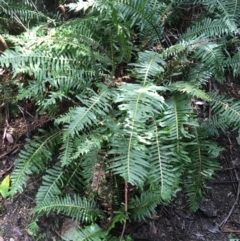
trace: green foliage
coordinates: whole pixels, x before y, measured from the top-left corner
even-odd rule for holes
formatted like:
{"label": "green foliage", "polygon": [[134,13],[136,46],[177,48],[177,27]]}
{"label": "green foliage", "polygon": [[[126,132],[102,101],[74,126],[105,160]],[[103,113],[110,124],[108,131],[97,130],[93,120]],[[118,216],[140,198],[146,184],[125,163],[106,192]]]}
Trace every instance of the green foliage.
{"label": "green foliage", "polygon": [[[220,95],[216,92],[207,93],[205,86],[213,79],[223,84],[223,77],[228,73],[238,77],[240,64],[239,41],[234,37],[238,34],[239,6],[238,1],[209,1],[201,0],[191,3],[181,0],[170,1],[104,0],[88,1],[69,4],[70,10],[79,15],[62,22],[56,17],[52,19],[41,17],[43,13],[33,9],[32,1],[22,1],[29,4],[19,5],[21,12],[13,8],[1,8],[3,16],[12,16],[14,10],[23,23],[28,18],[35,23],[19,35],[5,35],[7,41],[14,43],[14,47],[5,51],[0,57],[2,67],[11,68],[13,74],[12,78],[18,88],[17,101],[28,100],[35,104],[39,115],[44,113],[54,120],[50,131],[40,132],[38,136],[31,138],[21,151],[16,161],[16,167],[11,176],[11,195],[22,191],[27,184],[28,176],[35,174],[42,174],[42,183],[36,196],[36,207],[32,210],[37,216],[54,212],[67,215],[81,223],[81,228],[74,234],[75,240],[112,240],[116,239],[110,233],[116,224],[122,224],[132,220],[140,220],[153,216],[158,205],[170,203],[173,195],[180,190],[185,191],[191,211],[196,211],[202,196],[202,190],[218,168],[217,157],[222,149],[210,139],[230,127],[237,127],[240,120],[240,102]],[[209,105],[212,115],[201,121],[192,104],[197,98]],[[180,22],[187,6],[201,9],[190,23]],[[168,35],[168,30],[181,23],[185,25],[170,42]],[[101,210],[100,203],[108,203],[111,207],[110,214]],[[108,222],[104,227],[100,227],[100,218]],[[24,76],[23,81],[16,81],[19,75]],[[129,186],[135,191],[130,195]],[[32,9],[32,15],[25,9]],[[32,226],[36,229],[36,219]]]}

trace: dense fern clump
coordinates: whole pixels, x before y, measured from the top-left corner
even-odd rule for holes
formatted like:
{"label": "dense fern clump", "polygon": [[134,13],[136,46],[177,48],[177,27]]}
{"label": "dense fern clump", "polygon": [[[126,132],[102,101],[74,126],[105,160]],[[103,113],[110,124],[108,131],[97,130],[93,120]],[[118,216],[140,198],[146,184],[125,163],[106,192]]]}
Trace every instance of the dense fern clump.
{"label": "dense fern clump", "polygon": [[[22,33],[18,35],[7,34],[7,28],[3,36],[12,48],[5,50],[0,57],[1,66],[12,70],[12,77],[18,87],[17,102],[27,99],[35,104],[38,115],[47,115],[53,122],[51,129],[29,139],[16,160],[16,167],[11,175],[12,183],[10,195],[21,192],[26,185],[28,176],[34,174],[43,174],[42,183],[36,196],[36,206],[32,211],[37,215],[30,227],[36,230],[37,216],[54,211],[65,214],[85,225],[76,234],[76,240],[115,240],[110,231],[114,228],[116,223],[124,223],[128,220],[141,220],[154,214],[157,205],[169,203],[178,190],[184,190],[191,210],[195,212],[202,197],[202,190],[219,166],[216,158],[222,149],[211,138],[230,127],[237,127],[240,120],[240,102],[220,95],[216,92],[208,92],[206,87],[213,79],[221,84],[226,73],[238,76],[240,63],[238,23],[240,19],[240,3],[234,0],[224,1],[192,1],[176,0],[172,1],[126,0],[96,0],[80,1],[60,6],[69,14],[74,12],[74,18],[48,14],[46,10],[39,11],[32,1],[18,1],[19,5],[12,5],[0,0],[0,26],[9,18],[19,24]],[[206,102],[212,114],[203,119],[199,118],[195,103],[197,99]],[[190,14],[192,21],[186,23],[180,19],[183,14]],[[100,206],[103,201],[111,207],[109,213]],[[108,220],[105,227],[101,226],[99,220]],[[24,81],[18,81],[17,76],[25,74]]]}

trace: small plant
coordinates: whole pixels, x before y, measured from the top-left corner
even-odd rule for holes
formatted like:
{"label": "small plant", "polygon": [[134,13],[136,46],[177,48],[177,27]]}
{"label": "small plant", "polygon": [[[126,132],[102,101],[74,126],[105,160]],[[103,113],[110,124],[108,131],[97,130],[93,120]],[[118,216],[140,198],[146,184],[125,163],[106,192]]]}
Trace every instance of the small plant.
{"label": "small plant", "polygon": [[0,192],[3,198],[5,199],[7,198],[10,185],[10,177],[8,174],[2,181],[0,185]]}
{"label": "small plant", "polygon": [[[2,0],[0,11],[5,21],[8,15],[22,28],[19,35],[4,35],[6,40],[15,47],[4,51],[0,58],[1,65],[12,70],[12,78],[18,87],[17,101],[27,100],[33,102],[39,116],[46,116],[52,123],[51,127],[26,140],[27,143],[16,160],[16,167],[11,176],[12,183],[10,195],[21,192],[27,184],[28,175],[43,174],[42,183],[35,198],[37,206],[31,211],[37,215],[32,226],[36,230],[37,216],[52,212],[63,213],[80,222],[82,226],[76,234],[76,240],[119,240],[111,233],[117,223],[123,226],[120,239],[123,240],[127,220],[142,220],[153,215],[158,205],[170,203],[173,195],[180,190],[184,190],[187,196],[190,209],[196,212],[206,181],[211,179],[219,166],[217,158],[222,149],[211,139],[228,128],[238,126],[240,119],[240,102],[220,95],[217,91],[209,92],[207,87],[213,79],[221,84],[226,72],[238,77],[240,62],[238,28],[240,4],[233,1],[196,1],[192,2],[175,0],[169,1],[104,0],[84,1],[61,6],[68,15],[73,10],[76,17],[64,16],[64,21],[58,16],[48,15],[36,10],[32,2],[25,0],[16,9],[11,0],[8,5]],[[200,100],[205,107],[210,109],[211,115],[204,116],[199,104]],[[185,13],[191,17],[191,22],[183,22],[182,17]],[[18,76],[22,77],[20,82]]]}

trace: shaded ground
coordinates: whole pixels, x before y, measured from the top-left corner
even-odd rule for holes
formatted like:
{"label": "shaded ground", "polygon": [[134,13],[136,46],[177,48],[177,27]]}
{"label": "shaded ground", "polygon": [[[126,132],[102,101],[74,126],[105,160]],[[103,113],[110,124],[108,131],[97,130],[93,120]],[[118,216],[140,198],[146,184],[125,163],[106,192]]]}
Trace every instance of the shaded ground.
{"label": "shaded ground", "polygon": [[[195,241],[199,240],[206,241],[235,241],[240,240],[240,210],[238,197],[240,189],[240,149],[240,145],[237,131],[230,131],[223,134],[217,141],[226,148],[219,158],[221,169],[217,174],[216,179],[208,183],[209,189],[205,189],[205,198],[202,202],[199,209],[196,213],[191,213],[188,208],[184,197],[180,192],[170,206],[166,207],[159,207],[158,211],[156,216],[141,223],[130,223],[126,231],[137,241]],[[65,230],[75,226],[71,222],[67,224],[68,220],[64,217],[57,217],[53,215],[47,218],[40,219],[41,233],[40,237],[32,237],[27,228],[27,224],[34,217],[31,213],[31,209],[34,205],[34,197],[39,181],[36,177],[31,177],[23,193],[15,196],[12,200],[9,199],[0,201],[0,241],[14,241],[61,240],[60,236]],[[11,149],[11,145],[9,143],[10,149],[6,149],[0,153],[0,182],[6,174],[10,173],[14,165],[15,154],[14,153],[17,146]],[[238,82],[230,81],[226,81],[223,92],[231,97],[240,99],[240,86]],[[213,83],[212,88],[220,88]]]}

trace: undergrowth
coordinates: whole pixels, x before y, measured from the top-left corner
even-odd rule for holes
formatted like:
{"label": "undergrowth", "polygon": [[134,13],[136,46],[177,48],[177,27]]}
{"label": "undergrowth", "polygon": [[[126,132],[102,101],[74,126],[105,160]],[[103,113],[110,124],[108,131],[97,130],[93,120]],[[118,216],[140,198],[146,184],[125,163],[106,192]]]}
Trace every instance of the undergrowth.
{"label": "undergrowth", "polygon": [[[240,103],[233,99],[228,99],[216,91],[208,92],[208,85],[214,80],[223,85],[226,74],[238,77],[240,65],[239,38],[240,2],[232,0],[204,1],[167,0],[163,1],[149,0],[91,0],[74,2],[60,6],[57,13],[51,13],[44,9],[38,10],[32,1],[27,0],[7,2],[0,0],[0,26],[4,29],[1,34],[10,47],[3,52],[0,57],[1,66],[12,73],[11,78],[7,82],[1,78],[1,86],[7,86],[0,96],[5,96],[7,90],[17,92],[14,103],[32,102],[38,116],[47,116],[51,124],[51,128],[46,128],[27,140],[15,163],[16,167],[11,175],[11,185],[10,196],[23,191],[30,175],[42,174],[42,182],[35,197],[36,206],[32,211],[36,217],[28,227],[37,234],[38,227],[37,222],[39,215],[54,212],[67,215],[81,224],[74,234],[74,240],[124,240],[124,233],[127,221],[142,220],[155,214],[157,205],[168,205],[176,193],[181,190],[185,192],[190,209],[196,211],[207,180],[211,179],[219,166],[217,158],[222,149],[213,139],[229,127],[237,129],[240,119]],[[211,111],[211,115],[200,118],[198,101],[202,103]],[[121,238],[115,237],[111,232],[119,223],[123,226]],[[71,240],[73,236],[64,238],[64,240]]]}

